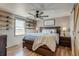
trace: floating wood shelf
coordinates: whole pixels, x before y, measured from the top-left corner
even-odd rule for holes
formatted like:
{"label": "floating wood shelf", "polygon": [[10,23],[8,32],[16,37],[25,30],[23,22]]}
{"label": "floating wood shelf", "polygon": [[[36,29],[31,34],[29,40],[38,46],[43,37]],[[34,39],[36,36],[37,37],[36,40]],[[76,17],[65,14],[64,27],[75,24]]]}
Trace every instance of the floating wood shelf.
{"label": "floating wood shelf", "polygon": [[3,28],[4,26],[5,30],[8,30],[9,28],[8,29],[9,24],[10,24],[12,23],[8,20],[12,18],[9,18],[9,16],[6,16],[0,15],[0,19],[1,17],[0,21],[1,25],[0,23],[0,30],[4,30]]}
{"label": "floating wood shelf", "polygon": [[0,21],[3,22],[10,22],[7,20],[8,21],[0,20]]}
{"label": "floating wood shelf", "polygon": [[27,20],[26,23],[26,29],[35,29],[37,21],[33,20]]}
{"label": "floating wood shelf", "polygon": [[11,19],[12,19],[12,18],[8,16],[0,15],[0,17]]}
{"label": "floating wood shelf", "polygon": [[34,24],[35,22],[35,25],[37,21],[33,20],[27,20],[26,23],[33,23]]}
{"label": "floating wood shelf", "polygon": [[1,27],[5,27],[9,25],[0,25]]}
{"label": "floating wood shelf", "polygon": [[10,28],[0,28],[0,30],[8,30]]}
{"label": "floating wood shelf", "polygon": [[10,23],[10,21],[8,20],[1,20],[0,18],[0,22],[5,22]]}

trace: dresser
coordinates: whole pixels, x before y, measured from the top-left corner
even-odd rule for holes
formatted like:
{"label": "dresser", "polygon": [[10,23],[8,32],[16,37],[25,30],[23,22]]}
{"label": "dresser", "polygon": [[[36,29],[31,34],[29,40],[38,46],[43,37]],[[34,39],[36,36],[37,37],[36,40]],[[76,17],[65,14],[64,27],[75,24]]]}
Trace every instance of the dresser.
{"label": "dresser", "polygon": [[0,56],[6,56],[6,51],[7,53],[6,49],[7,41],[7,36],[5,35],[0,35]]}
{"label": "dresser", "polygon": [[59,44],[60,46],[69,47],[71,48],[71,37],[68,37],[60,36],[59,40]]}

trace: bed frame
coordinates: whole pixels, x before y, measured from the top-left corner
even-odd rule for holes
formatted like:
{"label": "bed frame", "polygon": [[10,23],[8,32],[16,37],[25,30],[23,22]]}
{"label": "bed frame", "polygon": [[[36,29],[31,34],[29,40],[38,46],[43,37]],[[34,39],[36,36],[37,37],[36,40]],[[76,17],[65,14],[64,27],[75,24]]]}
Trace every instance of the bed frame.
{"label": "bed frame", "polygon": [[[53,52],[45,45],[42,46],[37,49],[38,50],[33,51],[32,49],[33,43],[35,41],[31,41],[29,40],[23,39],[23,49],[25,47],[30,50],[38,54],[45,56],[55,56],[55,52],[57,51]],[[40,32],[44,29],[56,29],[56,30],[60,37],[60,27],[59,26],[57,27],[40,27]],[[56,49],[58,46],[57,44],[57,46]]]}

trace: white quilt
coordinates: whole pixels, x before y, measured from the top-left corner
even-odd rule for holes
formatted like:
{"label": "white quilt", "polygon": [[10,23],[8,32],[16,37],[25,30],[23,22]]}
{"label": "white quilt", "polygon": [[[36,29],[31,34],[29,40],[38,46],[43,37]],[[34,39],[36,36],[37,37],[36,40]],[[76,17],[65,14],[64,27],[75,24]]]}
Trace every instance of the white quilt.
{"label": "white quilt", "polygon": [[34,41],[32,48],[33,52],[34,51],[38,48],[43,45],[46,45],[51,51],[55,52],[56,48],[56,44],[59,44],[59,36],[57,35],[43,34],[45,35],[40,36],[35,40]]}

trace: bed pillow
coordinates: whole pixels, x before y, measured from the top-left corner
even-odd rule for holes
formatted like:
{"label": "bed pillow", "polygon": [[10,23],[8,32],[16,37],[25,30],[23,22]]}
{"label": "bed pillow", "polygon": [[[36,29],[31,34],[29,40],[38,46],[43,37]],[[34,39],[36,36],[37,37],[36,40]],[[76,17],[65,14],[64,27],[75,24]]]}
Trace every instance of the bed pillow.
{"label": "bed pillow", "polygon": [[49,33],[51,32],[45,29],[44,30],[43,28],[42,33]]}
{"label": "bed pillow", "polygon": [[51,33],[56,33],[56,31],[57,30],[53,29],[52,28]]}
{"label": "bed pillow", "polygon": [[48,33],[49,34],[56,33],[56,30],[52,29],[44,29],[43,28],[42,33]]}

